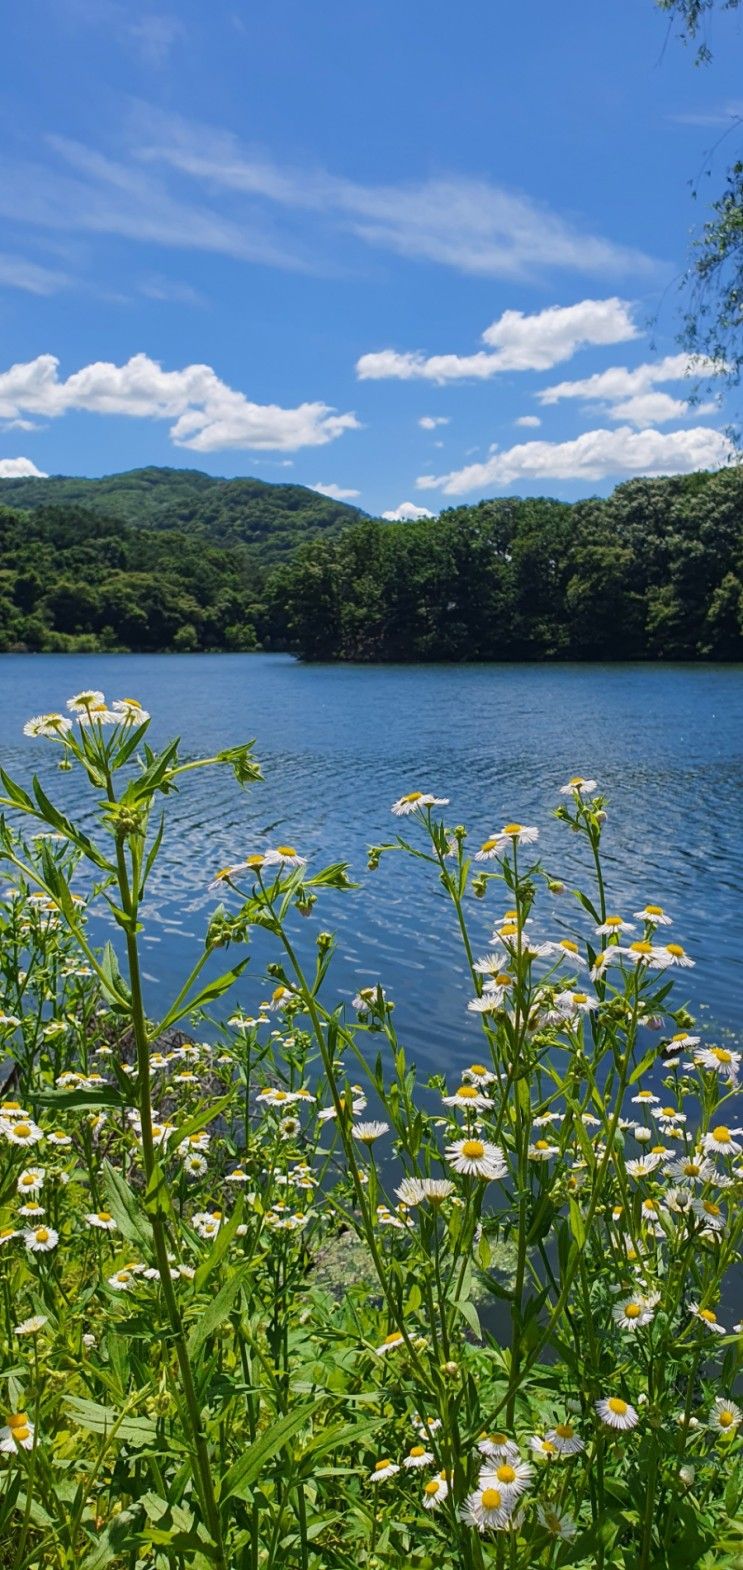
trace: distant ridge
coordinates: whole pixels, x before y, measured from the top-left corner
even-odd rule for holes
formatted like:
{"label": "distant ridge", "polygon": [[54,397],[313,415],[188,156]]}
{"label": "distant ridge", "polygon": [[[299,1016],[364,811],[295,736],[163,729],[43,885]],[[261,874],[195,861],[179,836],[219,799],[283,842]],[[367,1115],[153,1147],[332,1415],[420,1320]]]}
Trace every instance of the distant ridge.
{"label": "distant ridge", "polygon": [[301,543],[324,533],[334,533],[366,516],[361,510],[298,484],[266,482],[252,477],[226,479],[195,470],[152,466],[93,479],[63,475],[41,478],[0,479],[0,505],[25,510],[55,507],[83,507],[99,515],[145,529],[176,529],[182,532],[202,534],[213,544],[232,545],[241,544],[253,547],[264,563],[285,559]]}

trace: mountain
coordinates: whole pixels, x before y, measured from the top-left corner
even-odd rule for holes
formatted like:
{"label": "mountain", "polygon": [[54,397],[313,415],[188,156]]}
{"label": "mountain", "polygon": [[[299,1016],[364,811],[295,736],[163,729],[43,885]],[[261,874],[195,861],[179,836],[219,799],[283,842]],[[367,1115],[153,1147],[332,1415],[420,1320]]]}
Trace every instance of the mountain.
{"label": "mountain", "polygon": [[271,483],[252,478],[223,479],[196,470],[150,467],[97,478],[64,477],[0,479],[0,506],[24,510],[54,507],[86,508],[97,514],[145,529],[176,529],[183,533],[205,535],[213,544],[251,546],[261,561],[267,563],[287,557],[303,540],[334,533],[366,516],[359,510],[303,486]]}

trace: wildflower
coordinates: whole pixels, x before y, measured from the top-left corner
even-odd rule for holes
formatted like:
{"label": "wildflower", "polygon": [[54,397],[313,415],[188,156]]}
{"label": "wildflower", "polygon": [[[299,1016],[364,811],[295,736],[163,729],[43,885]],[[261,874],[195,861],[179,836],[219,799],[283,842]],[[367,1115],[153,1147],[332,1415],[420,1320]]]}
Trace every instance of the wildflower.
{"label": "wildflower", "polygon": [[105,705],[104,693],[100,690],[88,689],[77,694],[68,699],[66,705],[67,709],[76,715],[87,712],[93,706]]}
{"label": "wildflower", "polygon": [[19,1194],[28,1195],[35,1195],[41,1192],[45,1178],[45,1169],[40,1167],[25,1168],[20,1174],[17,1180],[17,1190]]}
{"label": "wildflower", "polygon": [[383,1121],[372,1121],[352,1125],[351,1131],[354,1137],[361,1142],[370,1145],[389,1131],[389,1124]]}
{"label": "wildflower", "polygon": [[528,1146],[528,1155],[530,1159],[540,1162],[548,1160],[559,1153],[559,1146],[551,1145],[547,1140],[540,1139]]}
{"label": "wildflower", "polygon": [[425,1509],[432,1510],[438,1507],[446,1498],[449,1492],[449,1480],[445,1472],[441,1472],[437,1477],[424,1485],[423,1496],[423,1505]]}
{"label": "wildflower", "polygon": [[187,1177],[193,1180],[205,1174],[208,1170],[208,1163],[205,1157],[201,1154],[197,1152],[191,1152],[184,1157],[183,1162],[183,1169]]}
{"label": "wildflower", "polygon": [[707,1425],[715,1431],[728,1435],[732,1435],[743,1420],[743,1412],[735,1403],[727,1399],[717,1397],[714,1402]]}
{"label": "wildflower", "polygon": [[26,1319],[14,1327],[14,1334],[18,1336],[35,1335],[39,1333],[48,1322],[48,1317],[41,1314],[37,1314]]}
{"label": "wildflower", "polygon": [[450,1164],[463,1175],[479,1177],[485,1181],[499,1179],[507,1173],[507,1164],[504,1159],[502,1150],[499,1146],[477,1139],[464,1139],[447,1146],[445,1154]]}
{"label": "wildflower", "polygon": [[663,945],[660,951],[665,957],[665,963],[669,966],[677,966],[685,968],[693,968],[695,963],[686,953],[682,946],[675,943]]}
{"label": "wildflower", "polygon": [[438,798],[431,794],[414,791],[399,798],[393,805],[391,810],[395,816],[406,816],[418,810],[435,806],[445,806],[449,804],[449,798]]}
{"label": "wildflower", "polygon": [[108,1278],[107,1284],[115,1291],[128,1291],[132,1289],[136,1283],[136,1277],[131,1267],[125,1267],[118,1271]]}
{"label": "wildflower", "polygon": [[662,906],[655,904],[647,904],[643,909],[633,913],[636,918],[644,921],[654,926],[666,926],[672,924],[671,919],[665,912]]}
{"label": "wildflower", "polygon": [[727,1333],[724,1326],[719,1322],[715,1313],[710,1309],[705,1307],[701,1307],[695,1302],[688,1303],[688,1312],[695,1317],[699,1319],[709,1331],[723,1336]]}
{"label": "wildflower", "polygon": [[451,1196],[455,1191],[455,1185],[446,1179],[418,1178],[404,1178],[401,1184],[395,1191],[403,1203],[408,1206],[415,1206],[426,1200],[435,1207]]}
{"label": "wildflower", "polygon": [[633,1104],[648,1105],[658,1104],[660,1098],[649,1090],[644,1089],[638,1092],[635,1096],[631,1098]]}
{"label": "wildflower", "polygon": [[741,1062],[741,1054],[721,1047],[705,1048],[694,1054],[694,1060],[696,1064],[730,1079],[737,1077]]}
{"label": "wildflower", "polygon": [[377,1483],[395,1475],[400,1470],[400,1466],[386,1458],[382,1458],[376,1462],[372,1471],[369,1475],[369,1482]]}
{"label": "wildflower", "polygon": [[486,1068],[483,1064],[476,1063],[471,1065],[463,1071],[463,1079],[468,1082],[478,1085],[487,1085],[493,1082],[496,1078],[495,1074]]}
{"label": "wildflower", "polygon": [[370,1012],[376,1007],[383,1007],[386,1003],[386,995],[380,984],[361,988],[352,1000],[352,1007],[359,1014]]}
{"label": "wildflower", "polygon": [[705,1183],[715,1179],[715,1170],[713,1164],[699,1154],[680,1158],[668,1164],[664,1169],[666,1175],[678,1181],[690,1184]]}
{"label": "wildflower", "polygon": [[513,978],[505,972],[499,971],[486,981],[481,994],[468,1002],[468,1011],[478,1013],[491,1013],[498,1012],[502,1007],[505,1001],[509,990],[513,984]]}
{"label": "wildflower", "polygon": [[427,1466],[433,1462],[434,1458],[433,1453],[426,1449],[425,1445],[417,1444],[411,1448],[408,1454],[404,1459],[402,1464],[405,1469],[416,1469]]}
{"label": "wildflower", "polygon": [[460,1510],[460,1517],[466,1523],[473,1526],[480,1532],[505,1529],[509,1523],[509,1501],[505,1493],[496,1487],[487,1483],[469,1494]]}
{"label": "wildflower", "polygon": [[501,1432],[497,1432],[489,1434],[483,1434],[478,1441],[477,1447],[481,1454],[490,1459],[495,1459],[499,1461],[509,1461],[518,1460],[520,1456],[519,1448],[514,1441]]}
{"label": "wildflower", "polygon": [[475,860],[485,861],[494,859],[509,848],[535,842],[539,836],[539,830],[535,827],[527,827],[517,823],[507,823],[500,832],[496,833],[487,839],[476,854]]}
{"label": "wildflower", "polygon": [[[623,1301],[615,1306],[612,1311],[612,1317],[614,1321],[621,1329],[633,1331],[643,1327],[653,1319],[653,1310],[643,1298],[632,1298]],[[613,1425],[617,1426],[628,1426],[626,1425]],[[612,1405],[608,1401],[607,1405]]]}
{"label": "wildflower", "polygon": [[575,1537],[578,1529],[575,1520],[567,1513],[560,1514],[558,1510],[542,1503],[537,1503],[536,1512],[540,1525],[556,1539],[563,1541],[568,1541]]}
{"label": "wildflower", "polygon": [[538,957],[554,957],[558,959],[566,958],[574,967],[586,969],[587,963],[581,954],[577,944],[572,940],[566,939],[551,941],[540,944],[538,948]]}
{"label": "wildflower", "polygon": [[693,1201],[691,1207],[695,1215],[704,1222],[706,1228],[714,1232],[725,1230],[725,1216],[720,1206],[712,1200],[699,1198]]}
{"label": "wildflower", "polygon": [[52,1228],[41,1226],[35,1229],[30,1229],[24,1232],[24,1241],[27,1249],[32,1252],[47,1252],[53,1250],[57,1245],[59,1238],[58,1232]]}
{"label": "wildflower", "polygon": [[86,1213],[85,1219],[91,1227],[112,1232],[118,1230],[117,1224],[112,1214],[106,1211],[101,1211],[94,1213]]}
{"label": "wildflower", "polygon": [[52,1131],[47,1134],[47,1142],[59,1148],[63,1148],[72,1144],[71,1136],[57,1131]]}
{"label": "wildflower", "polygon": [[9,1121],[5,1120],[0,1123],[0,1133],[13,1144],[24,1146],[32,1146],[44,1139],[44,1133],[32,1120]]}
{"label": "wildflower", "polygon": [[397,1349],[404,1344],[404,1337],[402,1333],[398,1331],[393,1331],[386,1336],[382,1344],[375,1349],[378,1356],[385,1356],[390,1352]]}
{"label": "wildflower", "polygon": [[503,1493],[505,1505],[511,1504],[529,1488],[534,1474],[534,1468],[530,1463],[513,1460],[501,1461],[492,1471],[488,1468],[482,1471],[480,1477],[480,1486],[493,1485]]}
{"label": "wildflower", "polygon": [[572,1425],[568,1423],[557,1424],[549,1431],[546,1437],[560,1454],[567,1455],[574,1455],[585,1449],[585,1443],[576,1432]]}
{"label": "wildflower", "polygon": [[595,1404],[599,1417],[605,1425],[618,1430],[628,1430],[634,1428],[639,1420],[638,1413],[632,1405],[617,1397],[601,1398]]}
{"label": "wildflower", "polygon": [[45,1208],[30,1200],[29,1202],[19,1207],[18,1213],[23,1216],[41,1220],[45,1214]]}
{"label": "wildflower", "polygon": [[6,1426],[0,1428],[0,1452],[15,1454],[21,1448],[25,1450],[32,1450],[34,1443],[35,1428],[25,1412],[9,1414]]}
{"label": "wildflower", "polygon": [[492,1106],[491,1098],[484,1095],[473,1085],[466,1083],[459,1086],[453,1095],[442,1097],[443,1104],[450,1107],[461,1107],[468,1111],[486,1110]]}
{"label": "wildflower", "polygon": [[72,730],[72,721],[67,717],[59,713],[48,713],[32,717],[23,727],[23,734],[30,737],[52,739],[61,739]]}
{"label": "wildflower", "polygon": [[593,779],[588,779],[581,776],[575,776],[570,779],[566,785],[559,788],[559,794],[566,795],[576,794],[580,796],[584,794],[590,794],[595,792],[597,788],[597,781]]}
{"label": "wildflower", "polygon": [[306,865],[306,858],[301,856],[293,846],[287,845],[282,845],[268,851],[264,856],[264,866],[276,866],[280,868],[287,867],[295,869]]}
{"label": "wildflower", "polygon": [[606,917],[604,922],[595,928],[596,934],[600,936],[612,936],[627,932],[634,930],[634,923],[625,921],[619,915],[612,915]]}
{"label": "wildflower", "polygon": [[0,1230],[0,1247],[4,1246],[19,1236],[20,1236],[20,1231],[15,1229],[5,1228]]}
{"label": "wildflower", "polygon": [[427,1418],[422,1418],[417,1412],[412,1419],[412,1423],[413,1427],[430,1438],[432,1434],[440,1429],[442,1425],[442,1421],[439,1417]]}
{"label": "wildflower", "polygon": [[673,1035],[664,1045],[665,1051],[677,1051],[691,1048],[698,1045],[700,1038],[683,1031]]}
{"label": "wildflower", "polygon": [[100,701],[91,703],[77,711],[76,717],[80,726],[107,725],[116,725],[120,723],[118,714],[108,708],[104,699],[101,697]]}
{"label": "wildflower", "polygon": [[642,940],[632,943],[621,951],[635,966],[644,965],[649,969],[658,970],[667,968],[669,961],[663,949],[656,948],[649,940]]}
{"label": "wildflower", "polygon": [[584,1015],[599,1008],[598,1000],[585,992],[566,990],[556,995],[555,1004],[560,1013],[570,1017],[580,1014]]}
{"label": "wildflower", "polygon": [[137,700],[131,698],[115,699],[112,704],[112,710],[117,714],[119,723],[124,724],[142,724],[150,719],[150,715]]}
{"label": "wildflower", "polygon": [[381,1204],[377,1206],[376,1218],[379,1225],[401,1230],[405,1230],[405,1224],[398,1215],[393,1214],[386,1205]]}
{"label": "wildflower", "polygon": [[687,1121],[687,1117],[682,1111],[671,1106],[667,1106],[662,1108],[653,1114],[660,1126],[666,1130],[670,1129],[675,1125],[682,1124]]}
{"label": "wildflower", "polygon": [[703,1148],[706,1153],[727,1156],[739,1155],[743,1148],[734,1136],[740,1136],[743,1132],[741,1128],[730,1128],[724,1125],[718,1125],[703,1137]]}
{"label": "wildflower", "polygon": [[529,1447],[535,1454],[540,1455],[550,1460],[556,1459],[559,1454],[558,1448],[551,1438],[538,1435],[533,1435],[528,1439]]}

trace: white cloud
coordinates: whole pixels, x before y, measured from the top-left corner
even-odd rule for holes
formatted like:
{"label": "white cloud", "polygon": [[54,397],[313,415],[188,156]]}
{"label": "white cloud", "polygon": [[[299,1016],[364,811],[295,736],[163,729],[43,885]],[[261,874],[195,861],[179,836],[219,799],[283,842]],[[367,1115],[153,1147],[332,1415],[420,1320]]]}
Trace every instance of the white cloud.
{"label": "white cloud", "polygon": [[446,425],[450,423],[449,417],[437,416],[439,417],[423,416],[418,421],[419,427],[425,430],[432,431],[438,427]]}
{"label": "white cloud", "polygon": [[400,503],[397,508],[383,512],[381,516],[385,521],[416,521],[428,518],[432,518],[436,515],[427,509],[409,501]]}
{"label": "white cloud", "polygon": [[24,477],[35,477],[44,478],[48,476],[36,466],[33,461],[25,457],[0,458],[0,479],[8,479]]}
{"label": "white cloud", "polygon": [[106,362],[93,362],[63,380],[58,377],[59,359],[44,354],[29,362],[16,364],[0,374],[0,418],[12,419],[26,413],[57,417],[73,409],[100,414],[171,420],[170,435],[175,445],[202,452],[232,448],[289,451],[306,446],[323,446],[348,430],[360,428],[354,413],[339,414],[322,402],[304,403],[294,408],[256,404],[222,381],[210,366],[195,364],[169,372],[147,356],[140,353],[121,366]]}
{"label": "white cloud", "polygon": [[0,255],[0,287],[8,287],[17,289],[39,296],[51,295],[67,287],[71,281],[68,275],[63,272],[45,267],[20,256],[4,253]]}
{"label": "white cloud", "polygon": [[570,307],[553,306],[532,314],[508,309],[483,332],[482,339],[489,347],[469,355],[441,354],[426,357],[421,351],[400,352],[390,349],[364,354],[357,362],[356,369],[359,379],[429,380],[440,384],[469,378],[486,379],[505,371],[546,370],[571,357],[578,349],[591,345],[608,345],[633,339],[639,335],[628,303],[614,297],[602,300],[584,300]]}
{"label": "white cloud", "polygon": [[514,424],[519,427],[530,428],[538,428],[542,423],[540,418],[535,415],[525,415],[515,419]]}
{"label": "white cloud", "polygon": [[356,489],[341,487],[334,483],[326,483],[316,482],[310,488],[332,499],[340,501],[351,500],[359,497],[361,493]]}
{"label": "white cloud", "polygon": [[169,278],[162,275],[157,274],[148,276],[139,283],[139,292],[147,298],[160,302],[203,307],[209,303],[206,297],[190,285],[179,280]]}
{"label": "white cloud", "polygon": [[602,429],[590,430],[575,439],[563,442],[531,441],[491,455],[486,460],[440,476],[422,475],[417,482],[419,489],[438,489],[451,496],[510,485],[519,480],[548,479],[590,481],[633,475],[649,476],[690,472],[698,469],[719,468],[734,457],[730,442],[722,433],[707,427],[664,433],[651,429],[638,431],[626,426],[614,430]]}
{"label": "white cloud", "polygon": [[552,405],[566,399],[576,399],[586,402],[610,405],[646,393],[661,384],[704,379],[721,372],[722,367],[706,357],[687,355],[682,353],[665,357],[655,362],[644,363],[634,368],[615,366],[581,380],[565,381],[540,390],[536,396],[541,405]]}

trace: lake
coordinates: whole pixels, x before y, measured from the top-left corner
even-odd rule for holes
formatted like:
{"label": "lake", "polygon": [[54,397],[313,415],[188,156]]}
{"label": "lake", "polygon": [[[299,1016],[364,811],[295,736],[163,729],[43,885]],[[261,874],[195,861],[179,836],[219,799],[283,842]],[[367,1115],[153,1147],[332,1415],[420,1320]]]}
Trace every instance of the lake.
{"label": "lake", "polygon": [[[551,873],[574,885],[590,876],[576,838],[551,817],[560,785],[576,772],[595,777],[611,799],[605,837],[610,908],[625,914],[652,900],[664,905],[674,918],[673,934],[696,959],[696,969],[679,973],[674,997],[699,1013],[709,1040],[737,1033],[740,972],[739,904],[743,856],[740,807],[743,682],[740,668],[689,665],[303,666],[285,655],[91,656],[21,655],[0,659],[4,767],[24,780],[36,766],[53,798],[67,810],[84,803],[80,782],[56,770],[54,745],[22,737],[21,726],[33,713],[63,706],[67,696],[84,687],[102,687],[108,697],[135,696],[152,712],[154,744],[181,733],[191,754],[209,753],[254,737],[266,782],[240,793],[229,771],[192,776],[171,804],[168,834],[146,908],[145,948],[149,1006],[154,1012],[184,975],[215,898],[207,887],[216,869],[277,841],[295,844],[316,868],[331,860],[348,860],[362,887],[352,895],[328,894],[318,902],[316,918],[296,921],[305,953],[320,927],[338,930],[337,987],[343,996],[379,979],[395,1002],[397,1030],[423,1070],[459,1068],[478,1054],[479,1025],[466,1011],[468,988],[452,913],[429,870],[407,858],[387,857],[374,875],[366,873],[367,844],[391,837],[399,825],[389,812],[392,800],[416,787],[452,798],[446,821],[469,825],[474,845],[510,819],[539,825],[541,854]],[[586,932],[586,918],[569,895],[542,904],[541,932]],[[235,999],[251,1011],[267,991],[262,969],[274,951],[261,939]],[[471,901],[475,945],[484,950],[501,901],[491,892],[486,902]]]}

